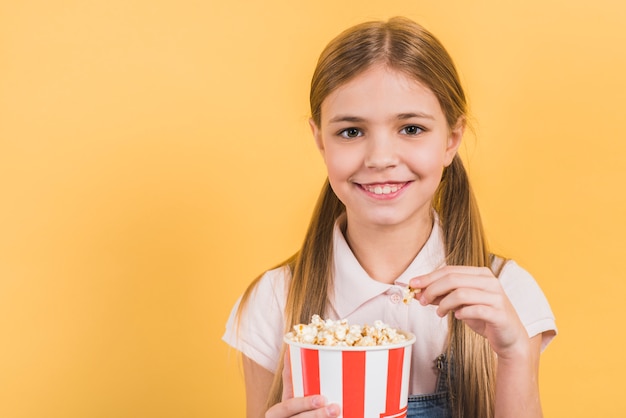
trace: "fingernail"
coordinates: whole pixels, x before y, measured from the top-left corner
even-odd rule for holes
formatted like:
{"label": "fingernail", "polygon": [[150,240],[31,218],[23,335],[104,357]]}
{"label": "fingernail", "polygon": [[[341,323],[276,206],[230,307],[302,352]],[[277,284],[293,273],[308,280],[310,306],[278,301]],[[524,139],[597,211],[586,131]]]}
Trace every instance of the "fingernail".
{"label": "fingernail", "polygon": [[319,408],[325,405],[326,404],[326,400],[324,396],[320,395],[319,396],[315,396],[312,400],[312,404],[314,408]]}
{"label": "fingernail", "polygon": [[328,417],[338,417],[339,415],[339,408],[335,405],[329,405],[329,406],[325,408]]}

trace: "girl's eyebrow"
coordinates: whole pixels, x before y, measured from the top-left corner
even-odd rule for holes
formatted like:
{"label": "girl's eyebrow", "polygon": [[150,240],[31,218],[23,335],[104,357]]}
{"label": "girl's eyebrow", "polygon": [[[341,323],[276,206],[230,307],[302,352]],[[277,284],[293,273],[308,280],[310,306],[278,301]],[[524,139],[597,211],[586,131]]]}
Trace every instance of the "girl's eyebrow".
{"label": "girl's eyebrow", "polygon": [[415,113],[410,112],[408,113],[402,113],[397,115],[397,119],[403,120],[415,118],[428,119],[435,120],[434,116],[431,115],[426,113],[421,112]]}
{"label": "girl's eyebrow", "polygon": [[361,122],[365,121],[365,119],[360,117],[354,116],[343,115],[339,115],[329,120],[329,123],[351,122]]}
{"label": "girl's eyebrow", "polygon": [[[434,116],[426,113],[420,112],[408,112],[406,113],[401,113],[396,115],[396,119],[401,120],[405,120],[415,118],[435,120]],[[358,116],[342,115],[338,115],[329,120],[329,124],[345,122],[360,123],[366,121],[366,119]]]}

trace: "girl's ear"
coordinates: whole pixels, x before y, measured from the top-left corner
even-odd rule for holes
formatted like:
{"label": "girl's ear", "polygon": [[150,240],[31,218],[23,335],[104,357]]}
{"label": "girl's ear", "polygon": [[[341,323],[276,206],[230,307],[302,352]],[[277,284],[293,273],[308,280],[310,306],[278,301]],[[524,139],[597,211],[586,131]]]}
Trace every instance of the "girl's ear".
{"label": "girl's ear", "polygon": [[318,149],[322,154],[323,156],[324,147],[321,135],[321,131],[312,118],[309,119],[309,124]]}
{"label": "girl's ear", "polygon": [[447,144],[445,153],[444,164],[446,167],[450,165],[460,146],[464,132],[465,128],[465,119],[462,115],[457,121],[454,127],[449,132]]}

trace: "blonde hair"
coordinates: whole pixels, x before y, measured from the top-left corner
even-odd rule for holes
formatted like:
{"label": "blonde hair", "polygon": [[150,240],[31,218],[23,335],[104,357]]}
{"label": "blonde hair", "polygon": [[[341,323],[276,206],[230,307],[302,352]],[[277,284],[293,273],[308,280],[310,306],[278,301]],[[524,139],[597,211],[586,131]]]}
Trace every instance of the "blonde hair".
{"label": "blonde hair", "polygon": [[[435,94],[451,128],[467,116],[467,102],[453,61],[443,46],[432,34],[416,23],[406,18],[397,17],[385,22],[368,22],[357,25],[345,31],[331,41],[321,54],[311,82],[310,101],[312,119],[320,127],[322,102],[334,90],[375,64],[383,64],[424,84]],[[333,289],[332,264],[332,238],[335,221],[346,210],[326,180],[313,214],[301,250],[284,263],[291,271],[285,311],[285,331],[295,324],[309,321],[312,314],[325,313],[329,302],[329,292]],[[448,383],[453,417],[493,417],[495,389],[495,362],[493,353],[487,340],[450,315],[447,350],[450,366]],[[443,232],[447,264],[486,267],[492,266],[492,257],[488,251],[478,210],[461,158],[457,155],[444,171],[441,182],[433,199],[433,207],[438,212]],[[267,405],[279,402],[282,392],[281,361]],[[239,313],[244,308],[257,279],[249,287],[243,297]]]}

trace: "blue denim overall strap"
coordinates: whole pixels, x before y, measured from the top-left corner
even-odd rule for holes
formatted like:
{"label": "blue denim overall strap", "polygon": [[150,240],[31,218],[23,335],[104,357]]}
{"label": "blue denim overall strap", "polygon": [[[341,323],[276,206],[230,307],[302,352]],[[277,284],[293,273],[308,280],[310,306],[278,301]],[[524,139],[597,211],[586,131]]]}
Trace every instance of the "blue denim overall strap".
{"label": "blue denim overall strap", "polygon": [[407,418],[451,418],[451,415],[447,387],[447,359],[445,354],[441,354],[435,361],[439,374],[437,380],[436,389],[434,393],[425,395],[411,395],[408,399],[408,409]]}

